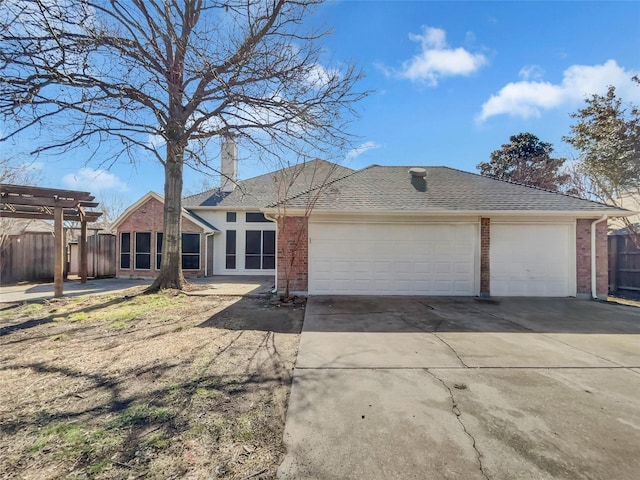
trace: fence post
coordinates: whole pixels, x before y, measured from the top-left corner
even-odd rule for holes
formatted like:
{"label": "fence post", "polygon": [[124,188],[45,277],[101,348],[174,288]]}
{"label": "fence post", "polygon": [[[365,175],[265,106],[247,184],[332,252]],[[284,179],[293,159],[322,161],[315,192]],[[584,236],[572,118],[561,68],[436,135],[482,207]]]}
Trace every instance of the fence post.
{"label": "fence post", "polygon": [[54,207],[54,234],[55,238],[54,245],[54,297],[58,298],[63,296],[63,274],[64,270],[63,266],[64,260],[63,215],[63,207]]}

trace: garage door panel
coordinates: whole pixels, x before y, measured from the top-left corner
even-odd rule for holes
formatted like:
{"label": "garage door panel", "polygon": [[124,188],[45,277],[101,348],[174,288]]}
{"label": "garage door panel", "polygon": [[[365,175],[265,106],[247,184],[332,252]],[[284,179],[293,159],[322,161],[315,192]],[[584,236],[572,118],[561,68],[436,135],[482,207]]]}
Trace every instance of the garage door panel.
{"label": "garage door panel", "polygon": [[572,279],[574,275],[572,258],[575,258],[575,244],[572,240],[573,224],[526,224],[491,224],[490,261],[491,295],[499,296],[570,296],[575,294],[575,287]]}
{"label": "garage door panel", "polygon": [[309,293],[314,294],[443,295],[477,295],[475,280],[476,272],[475,264],[478,232],[476,224],[410,224],[335,224],[311,222],[309,230]]}

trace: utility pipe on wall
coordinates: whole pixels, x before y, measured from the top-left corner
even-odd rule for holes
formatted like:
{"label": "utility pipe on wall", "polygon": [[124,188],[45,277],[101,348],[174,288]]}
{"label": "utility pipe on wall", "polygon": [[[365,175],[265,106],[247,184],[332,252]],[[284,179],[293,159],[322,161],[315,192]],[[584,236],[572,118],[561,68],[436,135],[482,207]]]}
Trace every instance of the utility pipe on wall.
{"label": "utility pipe on wall", "polygon": [[592,299],[598,299],[597,292],[597,282],[596,253],[596,228],[597,224],[607,220],[609,216],[605,214],[601,218],[596,220],[591,223],[591,289]]}
{"label": "utility pipe on wall", "polygon": [[278,218],[277,214],[270,214],[264,213],[265,218],[270,221],[274,222],[276,225],[276,243],[275,247],[276,257],[275,268],[274,287],[271,293],[277,293],[278,289]]}

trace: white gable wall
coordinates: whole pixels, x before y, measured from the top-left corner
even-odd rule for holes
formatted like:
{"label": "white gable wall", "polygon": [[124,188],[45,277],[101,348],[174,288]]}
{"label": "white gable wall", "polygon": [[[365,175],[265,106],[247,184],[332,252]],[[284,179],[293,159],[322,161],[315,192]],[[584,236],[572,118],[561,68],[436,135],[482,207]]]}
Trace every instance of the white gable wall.
{"label": "white gable wall", "polygon": [[[213,225],[221,232],[215,235],[214,242],[214,246],[213,275],[275,275],[275,269],[261,270],[263,269],[245,269],[246,237],[247,230],[273,231],[277,230],[275,222],[246,222],[246,211],[235,211],[236,215],[236,222],[227,222],[227,211],[216,211],[196,210],[196,214]],[[227,235],[227,230],[232,230],[236,231],[236,269],[226,269]]]}

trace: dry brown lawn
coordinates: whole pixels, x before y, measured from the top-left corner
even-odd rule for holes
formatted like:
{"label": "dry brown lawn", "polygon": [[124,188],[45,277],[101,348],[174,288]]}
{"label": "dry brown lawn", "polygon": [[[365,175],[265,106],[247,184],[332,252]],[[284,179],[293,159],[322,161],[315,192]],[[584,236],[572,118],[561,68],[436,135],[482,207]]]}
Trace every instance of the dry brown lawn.
{"label": "dry brown lawn", "polygon": [[140,479],[207,479],[212,478],[257,479],[273,478],[284,453],[282,438],[286,405],[304,312],[303,306],[281,307],[270,305],[267,299],[198,297],[168,292],[155,295],[142,295],[134,288],[124,294],[74,298],[15,306],[2,306],[0,312],[0,478],[43,479]]}

